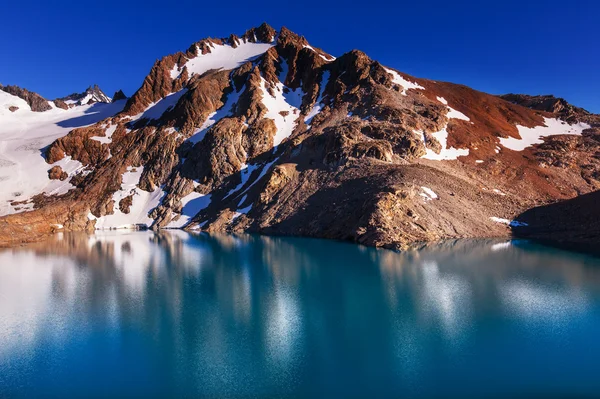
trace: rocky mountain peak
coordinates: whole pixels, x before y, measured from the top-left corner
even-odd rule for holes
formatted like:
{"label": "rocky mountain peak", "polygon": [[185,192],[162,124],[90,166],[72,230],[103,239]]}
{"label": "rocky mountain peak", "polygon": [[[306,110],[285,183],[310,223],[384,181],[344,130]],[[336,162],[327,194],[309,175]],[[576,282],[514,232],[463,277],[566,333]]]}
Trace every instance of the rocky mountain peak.
{"label": "rocky mountain peak", "polygon": [[122,90],[119,90],[115,92],[112,98],[112,102],[115,102],[120,100],[124,100],[128,98],[124,93]]}
{"label": "rocky mountain peak", "polygon": [[59,98],[55,100],[58,101],[63,102],[69,106],[78,105],[90,105],[96,103],[109,103],[113,100],[105,94],[99,87],[97,84],[95,84],[88,87],[84,92],[80,93],[73,93],[65,97]]}

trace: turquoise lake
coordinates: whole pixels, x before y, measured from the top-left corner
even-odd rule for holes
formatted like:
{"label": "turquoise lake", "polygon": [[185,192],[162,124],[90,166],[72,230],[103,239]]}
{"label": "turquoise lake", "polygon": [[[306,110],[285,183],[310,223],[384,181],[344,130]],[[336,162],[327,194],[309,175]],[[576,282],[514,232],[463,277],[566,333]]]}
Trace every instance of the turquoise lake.
{"label": "turquoise lake", "polygon": [[113,231],[94,235],[60,235],[50,241],[16,249],[0,250],[0,398],[242,397],[270,398],[365,397],[444,398],[514,397],[599,397],[600,391],[600,258],[550,248],[526,241],[462,240],[429,245],[406,254],[326,240],[239,235],[212,236],[175,231],[162,233]]}

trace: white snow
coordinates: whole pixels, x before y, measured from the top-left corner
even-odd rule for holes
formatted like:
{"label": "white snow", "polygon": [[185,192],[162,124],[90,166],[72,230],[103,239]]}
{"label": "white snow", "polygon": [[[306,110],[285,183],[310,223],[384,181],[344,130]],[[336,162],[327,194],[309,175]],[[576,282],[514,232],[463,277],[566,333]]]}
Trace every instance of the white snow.
{"label": "white snow", "polygon": [[[237,68],[246,62],[255,58],[263,54],[270,48],[274,46],[274,43],[254,43],[245,41],[245,39],[240,39],[238,47],[234,48],[229,45],[220,45],[211,43],[210,53],[202,55],[200,49],[197,50],[200,55],[186,62],[186,66],[190,77],[197,74],[201,75],[210,70],[229,70]],[[171,72],[171,78],[176,78],[180,72],[176,65]]]}
{"label": "white snow", "polygon": [[[453,147],[447,148],[448,131],[447,130],[448,124],[443,129],[438,132],[430,134],[439,142],[442,147],[439,154],[436,154],[431,148],[426,148],[426,154],[421,158],[433,160],[455,160],[460,156],[467,156],[469,153],[469,149],[456,149]],[[468,117],[460,112],[448,106],[448,113],[447,115],[448,119],[460,119],[469,121]],[[427,141],[422,131],[415,132],[422,135],[422,139],[424,143]],[[478,159],[477,163],[480,163]],[[441,98],[443,100],[445,101],[445,99]]]}
{"label": "white snow", "polygon": [[[439,154],[436,154],[431,148],[426,148],[426,154],[421,158],[432,160],[456,160],[460,156],[467,156],[469,153],[469,149],[456,149],[453,147],[447,148],[447,139],[448,137],[447,126],[438,132],[430,134],[438,140],[442,148]],[[426,141],[424,134],[423,136],[423,141]]]}
{"label": "white snow", "polygon": [[105,131],[105,136],[103,137],[99,136],[95,136],[91,137],[90,138],[104,144],[110,144],[112,141],[112,136],[115,131],[116,131],[117,125],[110,125]]}
{"label": "white snow", "polygon": [[[245,165],[240,172],[241,174],[241,182],[224,197],[225,199],[234,194],[236,197],[242,195],[246,193],[267,173],[270,168],[279,158],[275,158],[274,160],[263,165],[259,164]],[[246,185],[254,171],[259,169],[259,167],[261,171],[257,178],[252,181],[252,183],[241,192],[238,192]],[[244,201],[240,201],[240,205],[241,203]]]}
{"label": "white snow", "polygon": [[[27,102],[19,97],[9,94],[0,89],[0,117],[5,116],[3,115],[22,114],[27,112],[31,112],[31,109]],[[9,109],[12,105],[19,108],[14,112]]]}
{"label": "white snow", "polygon": [[498,189],[493,189],[494,192],[502,196],[503,196],[507,195],[500,190]]}
{"label": "white snow", "polygon": [[248,165],[244,164],[240,171],[240,177],[241,181],[236,187],[229,191],[229,192],[223,199],[227,198],[241,189],[248,181],[251,176],[254,172],[256,170],[262,166],[259,164],[252,164]]}
{"label": "white snow", "polygon": [[545,126],[537,126],[533,128],[517,125],[518,131],[521,139],[511,138],[500,138],[500,144],[505,147],[515,151],[521,151],[534,144],[544,143],[542,137],[546,137],[556,135],[581,135],[583,130],[590,128],[590,125],[583,123],[579,123],[571,125],[563,121],[553,118],[544,118],[544,122]]}
{"label": "white snow", "polygon": [[[143,167],[139,167],[135,168],[130,166],[122,176],[122,180],[121,189],[113,194],[113,198],[114,202],[112,215],[106,215],[96,219],[96,229],[107,229],[134,228],[139,225],[144,225],[148,227],[153,223],[153,219],[148,216],[149,212],[159,205],[165,193],[159,186],[152,192],[148,192],[140,189],[138,185],[143,171]],[[119,207],[119,202],[130,195],[133,195],[132,205],[128,214],[122,213]]]}
{"label": "white snow", "polygon": [[448,119],[455,118],[453,119],[458,119],[467,121],[471,121],[470,120],[467,116],[460,112],[450,107],[448,107],[448,111],[447,115]]}
{"label": "white snow", "polygon": [[70,182],[71,178],[77,174],[81,172],[83,173],[83,166],[81,162],[72,159],[71,156],[68,156],[49,166],[49,168],[53,166],[60,166],[62,170],[68,174],[68,178],[64,181],[56,180],[51,180],[43,190],[43,192],[49,195],[62,195],[66,193],[71,189],[76,188]]}
{"label": "white snow", "polygon": [[437,100],[445,105],[448,105],[448,103],[446,99],[442,97],[437,96],[437,98],[436,96]]}
{"label": "white snow", "polygon": [[[24,201],[41,192],[54,192],[59,184],[65,187],[57,192],[65,192],[68,183],[55,181],[51,181],[48,177],[48,170],[53,166],[46,163],[41,150],[49,145],[55,140],[68,134],[72,129],[90,125],[113,115],[122,110],[126,101],[124,100],[109,104],[99,103],[75,107],[65,110],[56,107],[44,112],[32,112],[29,106],[21,99],[0,90],[0,181],[2,185],[0,192],[0,216],[17,212],[8,202],[15,201]],[[10,105],[20,106],[18,110],[14,113],[7,110]],[[32,208],[20,206],[18,211],[30,210]]]}
{"label": "white snow", "polygon": [[403,90],[402,90],[401,94],[406,95],[408,89],[418,89],[425,90],[425,88],[421,86],[416,83],[411,82],[402,77],[399,73],[393,70],[386,68],[384,68],[387,72],[391,74],[393,78],[393,82],[401,86],[402,86]]}
{"label": "white snow", "polygon": [[423,191],[420,195],[425,198],[426,202],[427,201],[433,200],[438,198],[437,194],[434,191],[427,187],[422,186],[421,188]]}
{"label": "white snow", "polygon": [[446,99],[442,97],[436,96],[436,99],[443,104],[447,106],[448,110],[447,116],[449,120],[450,119],[452,118],[464,120],[466,121],[470,121],[470,119],[465,115],[459,111],[456,110],[449,106],[448,107],[448,103]]}
{"label": "white snow", "polygon": [[313,106],[309,112],[304,119],[304,121],[310,129],[310,124],[315,116],[322,110],[322,106],[321,101],[322,103],[324,91],[329,81],[330,75],[330,71],[324,71],[322,77],[320,84],[319,91],[319,95]]}
{"label": "white snow", "polygon": [[[241,209],[238,209],[234,214],[232,218],[232,221],[236,220],[239,217],[248,213],[252,208],[253,204],[251,204],[246,207]],[[246,196],[243,197],[239,204],[243,203],[246,198]]]}
{"label": "white snow", "polygon": [[148,120],[158,119],[167,111],[171,109],[176,105],[179,100],[189,89],[185,88],[177,92],[168,95],[157,102],[156,103],[152,103],[147,107],[145,111],[139,114],[132,117],[132,121],[135,121],[143,119],[150,119]]}
{"label": "white snow", "polygon": [[191,219],[202,210],[206,208],[210,204],[211,200],[211,194],[201,194],[194,191],[181,199],[183,208],[178,220],[174,220],[170,222],[167,226],[167,228],[181,228],[188,224]]}
{"label": "white snow", "polygon": [[519,227],[526,226],[529,224],[522,222],[521,222],[514,220],[512,221],[507,219],[495,217],[490,217],[491,220],[495,222],[505,224],[510,226],[511,227]]}
{"label": "white snow", "polygon": [[485,162],[482,160],[476,160],[475,163],[479,164]]}
{"label": "white snow", "polygon": [[[241,90],[238,92],[234,89],[227,97],[226,102],[223,106],[216,111],[210,114],[209,115],[201,127],[195,130],[191,137],[187,140],[194,144],[195,144],[203,140],[208,130],[218,121],[223,118],[231,115],[233,107],[239,100],[240,95],[242,94],[243,90]],[[236,87],[232,83],[232,87]]]}
{"label": "white snow", "polygon": [[330,56],[330,58],[329,58],[318,52],[311,46],[309,45],[304,45],[303,48],[307,48],[311,50],[316,53],[317,53],[317,55],[323,59],[328,62],[334,61],[337,58],[333,56]]}
{"label": "white snow", "polygon": [[[274,146],[278,145],[285,139],[291,135],[297,124],[297,120],[300,114],[300,108],[304,94],[301,88],[293,90],[285,87],[281,82],[277,82],[273,90],[274,97],[267,91],[267,82],[261,77],[262,102],[267,107],[267,112],[263,118],[274,120],[277,130],[274,140]],[[288,113],[285,116],[280,113]]]}

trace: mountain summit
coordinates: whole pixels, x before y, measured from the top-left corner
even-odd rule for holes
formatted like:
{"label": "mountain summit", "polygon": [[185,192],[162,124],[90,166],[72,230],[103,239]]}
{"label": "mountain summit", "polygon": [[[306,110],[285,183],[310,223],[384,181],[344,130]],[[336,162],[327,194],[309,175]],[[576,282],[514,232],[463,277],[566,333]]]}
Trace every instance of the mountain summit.
{"label": "mountain summit", "polygon": [[539,109],[535,104],[510,97],[510,101],[456,84],[413,77],[382,65],[357,49],[335,57],[309,44],[308,40],[284,28],[277,31],[265,23],[238,36],[202,39],[185,50],[165,57],[155,63],[138,91],[128,99],[101,105],[107,116],[100,119],[72,118],[62,124],[71,130],[44,147],[45,169],[37,187],[28,186],[28,193],[6,197],[0,224],[13,241],[25,239],[33,231],[42,234],[54,231],[134,227],[195,229],[211,232],[250,232],[321,237],[349,240],[369,245],[403,249],[416,242],[458,237],[506,236],[515,217],[531,207],[593,191],[600,187],[600,159],[596,156],[600,134],[600,117],[573,108],[566,119],[559,109]]}
{"label": "mountain summit", "polygon": [[98,85],[94,84],[81,93],[74,93],[64,97],[56,99],[65,103],[70,106],[75,105],[90,105],[96,103],[109,103],[113,100],[105,94],[99,87]]}

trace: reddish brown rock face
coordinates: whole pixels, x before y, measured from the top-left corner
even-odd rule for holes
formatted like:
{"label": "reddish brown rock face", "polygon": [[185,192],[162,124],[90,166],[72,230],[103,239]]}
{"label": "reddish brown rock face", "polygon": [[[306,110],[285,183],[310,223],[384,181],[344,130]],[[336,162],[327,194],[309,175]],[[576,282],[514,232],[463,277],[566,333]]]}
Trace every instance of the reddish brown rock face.
{"label": "reddish brown rock face", "polygon": [[59,166],[55,166],[50,169],[48,173],[48,177],[52,180],[58,180],[63,181],[67,179],[68,178],[68,174],[62,170],[63,169]]}
{"label": "reddish brown rock face", "polygon": [[[367,245],[404,249],[414,242],[460,237],[509,236],[507,226],[491,221],[491,217],[512,218],[535,205],[565,199],[600,188],[600,118],[555,99],[519,96],[503,99],[459,85],[416,78],[390,70],[356,50],[335,58],[319,49],[310,47],[306,39],[283,28],[278,33],[266,24],[238,36],[200,40],[184,53],[170,55],[156,62],[138,91],[129,99],[123,112],[94,125],[74,130],[47,147],[46,160],[50,164],[69,156],[83,164],[86,172],[75,175],[69,182],[77,187],[61,197],[41,195],[35,199],[36,211],[0,219],[15,237],[22,237],[29,217],[35,230],[45,234],[44,220],[65,225],[65,229],[86,229],[93,225],[87,214],[101,217],[118,210],[128,215],[141,195],[124,192],[116,204],[113,195],[122,188],[124,173],[143,168],[137,188],[148,193],[164,192],[159,204],[149,214],[156,230],[178,220],[190,198],[207,198],[205,207],[188,217],[187,227],[214,232],[248,231],[269,234],[302,235],[355,241]],[[500,146],[500,138],[519,137],[518,125],[528,127],[542,126],[545,117],[558,117],[591,125],[581,136],[555,136],[520,152]],[[185,65],[191,58],[214,51],[217,45],[236,49],[248,43],[269,44],[265,52],[231,70],[211,70],[191,76]],[[445,160],[432,160],[432,154],[440,155],[459,148],[465,155]],[[48,173],[52,179],[66,179],[64,170],[53,166]],[[60,214],[77,203],[68,220]],[[429,197],[427,189],[436,193],[436,198]]]}

